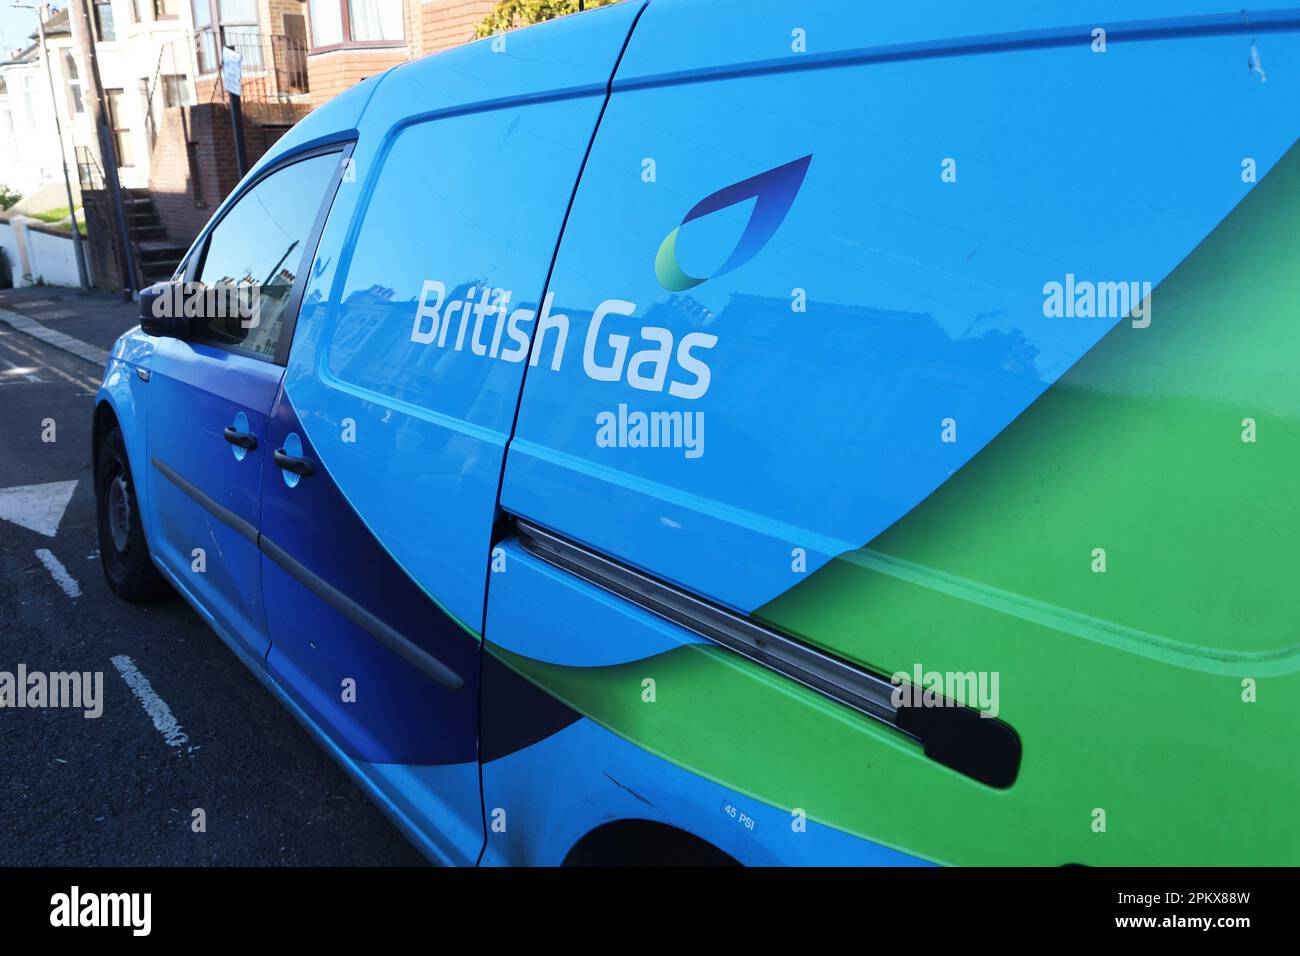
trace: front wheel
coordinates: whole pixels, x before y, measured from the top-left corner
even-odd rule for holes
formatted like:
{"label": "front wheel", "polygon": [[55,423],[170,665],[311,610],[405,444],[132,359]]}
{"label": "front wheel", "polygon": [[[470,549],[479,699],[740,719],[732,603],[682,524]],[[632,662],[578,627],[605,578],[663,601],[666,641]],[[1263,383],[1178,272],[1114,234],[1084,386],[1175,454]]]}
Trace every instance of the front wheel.
{"label": "front wheel", "polygon": [[104,438],[99,451],[95,480],[99,549],[105,576],[111,590],[122,599],[132,603],[144,603],[156,600],[170,592],[167,583],[151,561],[141,522],[138,503],[121,431],[114,427]]}

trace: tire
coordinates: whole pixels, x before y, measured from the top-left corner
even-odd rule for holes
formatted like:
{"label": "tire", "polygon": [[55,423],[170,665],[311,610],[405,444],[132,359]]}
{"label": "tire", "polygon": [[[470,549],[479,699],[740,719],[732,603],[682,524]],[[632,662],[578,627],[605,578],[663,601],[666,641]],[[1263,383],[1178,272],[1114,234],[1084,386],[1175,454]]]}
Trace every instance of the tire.
{"label": "tire", "polygon": [[115,426],[105,437],[99,448],[95,479],[98,537],[101,562],[108,585],[117,596],[130,603],[149,603],[168,595],[171,589],[153,563],[146,543],[129,463],[120,431]]}

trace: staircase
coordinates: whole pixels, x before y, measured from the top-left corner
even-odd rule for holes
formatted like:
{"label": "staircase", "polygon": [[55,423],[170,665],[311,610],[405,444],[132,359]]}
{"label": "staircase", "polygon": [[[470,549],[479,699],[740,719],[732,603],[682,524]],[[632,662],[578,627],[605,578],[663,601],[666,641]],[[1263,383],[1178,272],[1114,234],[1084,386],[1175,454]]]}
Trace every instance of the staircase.
{"label": "staircase", "polygon": [[141,281],[144,286],[170,279],[188,247],[177,244],[168,237],[153,203],[152,197],[147,189],[125,189],[123,193],[129,233]]}

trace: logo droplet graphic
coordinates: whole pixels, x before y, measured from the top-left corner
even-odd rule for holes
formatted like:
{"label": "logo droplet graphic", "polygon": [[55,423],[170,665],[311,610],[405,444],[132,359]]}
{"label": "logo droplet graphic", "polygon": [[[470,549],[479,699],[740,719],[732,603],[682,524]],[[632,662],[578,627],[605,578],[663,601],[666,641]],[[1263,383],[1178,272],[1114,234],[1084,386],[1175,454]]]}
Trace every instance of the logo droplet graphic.
{"label": "logo droplet graphic", "polygon": [[[734,270],[754,257],[772,237],[785,218],[802,184],[812,156],[810,154],[718,190],[697,203],[662,241],[655,258],[655,273],[660,284],[669,291],[678,292],[692,288],[712,278]],[[750,218],[734,250],[720,268],[710,276],[694,277],[681,269],[676,257],[676,240],[681,227],[690,222],[751,198],[756,200]]]}

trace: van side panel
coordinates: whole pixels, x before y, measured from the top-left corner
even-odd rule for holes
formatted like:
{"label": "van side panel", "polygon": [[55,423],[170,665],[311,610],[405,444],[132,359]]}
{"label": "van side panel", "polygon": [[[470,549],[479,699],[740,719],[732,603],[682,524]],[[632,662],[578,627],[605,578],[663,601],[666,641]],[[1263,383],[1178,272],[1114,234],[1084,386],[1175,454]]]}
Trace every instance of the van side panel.
{"label": "van side panel", "polygon": [[397,69],[386,77],[361,122],[359,139],[318,253],[315,277],[306,294],[286,377],[286,392],[296,408],[312,410],[302,427],[345,499],[409,575],[454,618],[475,632],[481,631],[490,536],[506,440],[512,428],[533,325],[549,324],[553,342],[569,319],[540,301],[556,243],[612,74],[637,8],[625,4],[595,16],[556,22],[506,38],[500,53],[485,41]]}
{"label": "van side panel", "polygon": [[[1287,580],[1300,513],[1287,486],[1300,426],[1300,396],[1284,357],[1293,353],[1298,176],[1294,103],[1300,95],[1300,21],[1290,11],[1223,14],[1205,4],[1150,4],[1136,21],[1123,5],[1003,6],[993,12],[856,4],[830,13],[787,4],[667,1],[650,4],[627,49],[561,244],[549,290],[574,323],[562,367],[530,369],[501,494],[504,509],[879,674],[982,680],[994,693],[968,702],[1014,727],[1024,747],[1017,779],[997,790],[931,761],[913,741],[720,648],[691,642],[622,661],[557,627],[545,643],[517,635],[523,619],[497,599],[529,604],[550,578],[491,583],[489,652],[588,721],[719,786],[877,844],[941,863],[1276,863],[1295,855],[1286,801],[1299,771],[1275,755],[1296,749],[1297,599]],[[1246,703],[1243,691],[1266,679],[1273,695]],[[488,803],[505,774],[484,773]],[[1107,811],[1110,837],[1094,829],[1097,807]]]}
{"label": "van side panel", "polygon": [[[736,75],[673,73],[679,47],[668,36],[696,37],[695,17],[710,4],[650,6],[633,36],[567,227],[551,285],[557,304],[575,317],[568,354],[557,374],[530,374],[503,487],[503,506],[741,611],[751,612],[833,558],[873,539],[935,490],[1069,368],[1176,266],[1253,187],[1241,174],[1245,156],[1261,178],[1293,143],[1296,131],[1286,104],[1300,92],[1300,74],[1278,69],[1262,84],[1245,69],[1252,38],[1237,34],[1110,42],[1105,53],[1093,53],[1085,30],[1072,46],[1038,48],[995,36],[995,49],[873,62],[879,5],[849,6],[839,29],[809,35],[847,58],[801,68],[787,41],[806,13],[770,5],[749,9],[737,50]],[[1073,288],[1098,284],[1098,315],[1048,314],[1045,286]],[[758,216],[753,196],[684,222],[702,200],[757,177],[768,209]],[[1297,33],[1275,33],[1258,40],[1280,66],[1300,56]],[[776,34],[787,39],[784,60],[745,60],[774,52],[758,40]],[[753,256],[731,268],[753,232],[770,236]],[[592,312],[612,299],[635,305],[596,323]],[[663,284],[665,260],[699,285]],[[666,426],[637,429],[638,416],[672,415]],[[643,76],[662,49],[665,75]],[[797,183],[779,170],[805,160]],[[640,178],[645,162],[653,161],[653,182]]]}
{"label": "van side panel", "polygon": [[566,210],[636,8],[627,6],[474,45],[386,73],[357,124],[356,140],[318,246],[270,428],[277,444],[293,438],[314,472],[291,484],[276,467],[266,475],[263,541],[278,550],[263,559],[273,640],[266,667],[280,689],[426,853],[442,863],[474,863],[484,843],[478,753],[479,679],[485,586],[503,457],[528,359],[531,322],[560,325],[541,298]]}

